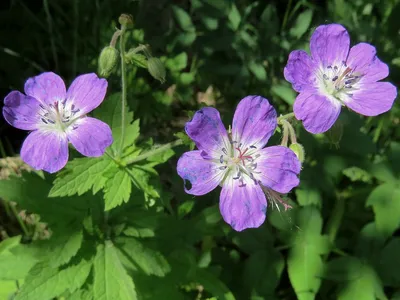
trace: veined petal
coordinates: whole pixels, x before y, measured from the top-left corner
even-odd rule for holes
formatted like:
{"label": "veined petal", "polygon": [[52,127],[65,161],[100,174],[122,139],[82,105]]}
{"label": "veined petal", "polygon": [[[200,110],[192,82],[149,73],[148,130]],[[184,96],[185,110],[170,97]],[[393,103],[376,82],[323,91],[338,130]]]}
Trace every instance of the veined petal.
{"label": "veined petal", "polygon": [[275,109],[269,104],[268,100],[260,96],[247,96],[240,101],[236,109],[233,120],[232,129],[232,140],[238,142],[242,143],[244,148],[247,146],[254,146],[261,149],[268,141],[274,132],[277,125],[277,115]]}
{"label": "veined petal", "polygon": [[376,55],[376,51],[375,47],[369,44],[365,43],[359,43],[351,48],[347,60],[347,64],[353,71],[362,75],[361,80],[362,83],[371,82],[375,82],[382,79],[386,78],[389,74],[389,70],[387,65],[381,61],[379,59]]}
{"label": "veined petal", "polygon": [[347,106],[354,111],[362,115],[369,116],[375,116],[386,112],[391,109],[395,100],[397,96],[397,88],[392,84],[388,82],[376,82],[372,83],[359,83],[359,90],[354,92],[352,97],[346,97],[342,99],[346,106]]}
{"label": "veined petal", "polygon": [[287,64],[284,69],[284,76],[286,80],[292,84],[293,89],[299,92],[310,87],[315,85],[315,74],[314,74],[316,67],[314,63],[306,52],[302,50],[295,50],[290,53],[289,58]]}
{"label": "veined petal", "polygon": [[68,160],[68,140],[65,134],[56,132],[36,130],[29,134],[22,145],[21,154],[21,159],[36,170],[43,170],[52,173],[57,172],[65,166]]}
{"label": "veined petal", "polygon": [[68,128],[67,133],[68,139],[77,150],[82,154],[89,157],[98,157],[103,155],[107,147],[111,145],[113,141],[112,134],[110,127],[105,123],[97,119],[89,117],[85,117],[78,120],[72,125]]}
{"label": "veined petal", "polygon": [[40,102],[31,96],[27,96],[17,91],[12,91],[6,96],[4,100],[3,115],[7,122],[14,127],[25,130],[33,130],[37,129],[37,124],[40,120],[39,112],[40,110]]}
{"label": "veined petal", "polygon": [[107,89],[108,84],[106,80],[98,78],[95,73],[91,73],[78,76],[72,83],[68,89],[66,98],[68,102],[70,102],[80,109],[80,114],[83,115],[91,111],[100,105],[104,99]]}
{"label": "veined petal", "polygon": [[311,38],[310,45],[310,49],[313,60],[318,63],[326,67],[335,63],[341,63],[345,61],[349,52],[350,40],[349,35],[347,31],[342,25],[338,24],[330,24],[328,25],[322,25],[317,27],[313,34]]}
{"label": "veined petal", "polygon": [[198,149],[203,150],[211,156],[216,151],[220,152],[221,149],[224,148],[228,149],[229,143],[227,132],[221,120],[219,112],[215,108],[209,107],[205,107],[200,110],[196,112],[191,121],[187,122],[185,126],[185,130],[188,135],[195,143]]}
{"label": "veined petal", "polygon": [[267,203],[265,195],[260,186],[255,184],[251,179],[246,184],[228,177],[223,186],[220,197],[220,210],[224,220],[231,225],[234,230],[239,231],[249,228],[256,228],[262,225],[266,217]]}
{"label": "veined petal", "polygon": [[281,146],[273,146],[262,149],[259,153],[261,155],[258,159],[258,169],[261,173],[257,174],[257,179],[261,181],[262,185],[267,187],[280,193],[287,193],[299,184],[298,174],[300,173],[301,168],[301,164],[294,152],[288,148]]}
{"label": "veined petal", "polygon": [[191,188],[187,189],[185,185],[185,190],[188,194],[197,195],[203,195],[211,191],[220,184],[224,176],[225,171],[220,168],[216,163],[211,160],[203,158],[201,150],[197,150],[193,151],[190,151],[183,154],[178,161],[177,167],[177,171],[179,175],[185,182],[188,181],[191,183]]}
{"label": "veined petal", "polygon": [[26,82],[24,88],[26,95],[30,96],[38,100],[44,104],[51,104],[57,101],[61,101],[65,99],[66,93],[66,88],[64,82],[61,77],[56,74],[52,72],[45,72],[35,77],[29,78]]}
{"label": "veined petal", "polygon": [[304,121],[302,122],[306,130],[313,134],[322,133],[330,129],[337,119],[340,113],[341,105],[338,100],[319,94],[317,90],[306,90],[298,95],[296,99],[293,107],[296,119]]}

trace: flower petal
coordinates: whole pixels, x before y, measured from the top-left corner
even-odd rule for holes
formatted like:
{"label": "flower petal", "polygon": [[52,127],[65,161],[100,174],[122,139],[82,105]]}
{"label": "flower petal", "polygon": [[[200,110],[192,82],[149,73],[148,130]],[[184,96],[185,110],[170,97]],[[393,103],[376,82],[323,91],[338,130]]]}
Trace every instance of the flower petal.
{"label": "flower petal", "polygon": [[66,88],[64,82],[61,77],[56,74],[52,72],[45,72],[35,77],[29,78],[26,82],[24,88],[26,96],[27,95],[37,99],[44,104],[51,104],[59,100],[64,100],[66,95]]}
{"label": "flower petal", "polygon": [[345,61],[349,52],[350,40],[349,35],[347,31],[342,25],[338,24],[330,24],[328,25],[322,25],[317,27],[313,34],[311,38],[310,44],[310,48],[312,59],[316,62],[321,64],[326,67],[335,63],[339,63],[340,64]]}
{"label": "flower petal", "polygon": [[275,109],[269,104],[268,100],[260,96],[247,96],[241,100],[236,109],[233,120],[232,129],[232,140],[242,143],[243,147],[250,146],[254,146],[261,149],[268,141],[274,132],[277,125],[277,115]]}
{"label": "flower petal", "polygon": [[216,163],[208,159],[204,159],[201,150],[197,150],[193,151],[190,151],[183,154],[178,161],[177,167],[177,171],[179,175],[185,182],[188,181],[191,183],[191,188],[187,189],[185,186],[185,190],[188,194],[197,195],[203,195],[211,191],[218,186],[223,178],[225,171],[221,170]]}
{"label": "flower petal", "polygon": [[85,117],[80,119],[70,126],[67,131],[67,135],[69,140],[76,149],[82,154],[89,157],[98,157],[103,155],[107,147],[111,145],[113,141],[112,134],[110,127],[105,123],[97,119],[89,117]]}
{"label": "flower petal", "polygon": [[306,130],[313,134],[322,133],[330,129],[337,119],[340,113],[341,105],[339,101],[335,99],[329,98],[320,94],[315,90],[306,90],[298,95],[296,99],[293,107],[296,118],[303,121],[303,124]]}
{"label": "flower petal", "polygon": [[315,77],[314,72],[316,67],[314,63],[306,52],[301,50],[295,50],[290,53],[289,58],[287,64],[284,69],[284,77],[288,82],[292,83],[293,89],[299,92],[314,85]]}
{"label": "flower petal", "polygon": [[212,155],[212,153],[218,151],[219,153],[221,149],[225,147],[227,149],[229,145],[229,141],[227,133],[225,128],[221,120],[219,112],[215,108],[209,107],[205,107],[200,110],[196,112],[191,121],[187,122],[185,126],[185,130],[188,135],[195,143],[198,149],[203,150],[208,153]]}
{"label": "flower petal", "polygon": [[234,180],[231,178],[226,180],[222,188],[220,199],[220,210],[224,220],[231,225],[234,230],[239,231],[249,228],[256,228],[262,225],[266,217],[267,203],[265,195],[260,186],[254,184],[254,182],[250,181],[245,184],[242,183],[238,180]]}
{"label": "flower petal", "polygon": [[389,70],[387,65],[381,61],[379,59],[376,55],[376,51],[375,47],[369,44],[365,43],[359,43],[351,48],[347,60],[347,64],[353,71],[362,75],[361,82],[375,82],[382,79],[386,78],[389,74]]}
{"label": "flower petal", "polygon": [[36,170],[43,170],[52,173],[57,172],[65,166],[68,160],[68,141],[66,135],[63,133],[36,130],[29,134],[22,145],[21,154],[21,159]]}
{"label": "flower petal", "polygon": [[91,73],[78,76],[72,83],[67,92],[67,101],[71,101],[74,105],[80,109],[82,115],[87,113],[91,111],[100,105],[104,99],[107,89],[108,84],[106,80],[98,78],[95,73]]}
{"label": "flower petal", "polygon": [[280,193],[288,193],[292,188],[296,187],[299,183],[298,175],[301,169],[301,164],[294,152],[288,148],[281,146],[271,146],[263,149],[259,152],[260,156],[257,161],[257,171],[261,172],[257,177],[263,185]]}
{"label": "flower petal", "polygon": [[7,122],[14,127],[25,130],[33,130],[37,129],[37,124],[40,120],[38,113],[40,109],[40,102],[34,98],[23,94],[17,91],[12,91],[6,96],[4,100],[3,115]]}
{"label": "flower petal", "polygon": [[397,88],[392,84],[388,82],[375,82],[373,83],[361,84],[359,90],[353,93],[353,96],[342,99],[347,106],[354,111],[362,115],[369,116],[375,116],[386,112],[391,109],[395,100],[397,96]]}

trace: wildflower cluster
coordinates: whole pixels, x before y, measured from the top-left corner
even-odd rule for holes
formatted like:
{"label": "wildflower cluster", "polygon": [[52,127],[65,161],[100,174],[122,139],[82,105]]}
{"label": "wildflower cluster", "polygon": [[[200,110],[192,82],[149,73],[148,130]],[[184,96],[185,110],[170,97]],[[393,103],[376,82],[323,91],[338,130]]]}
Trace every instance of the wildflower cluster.
{"label": "wildflower cluster", "polygon": [[[215,108],[207,107],[198,110],[184,128],[199,149],[184,153],[178,161],[177,172],[186,183],[185,192],[197,196],[207,194],[218,186],[222,186],[219,207],[224,220],[237,231],[260,226],[266,219],[267,199],[277,201],[289,208],[279,195],[288,193],[299,184],[299,176],[304,158],[304,149],[297,141],[291,114],[279,117],[268,100],[260,96],[247,96],[240,101],[234,115],[231,129],[227,131],[222,123],[219,113]],[[360,43],[350,48],[349,34],[343,26],[336,24],[318,26],[311,38],[310,47],[311,56],[301,49],[291,52],[283,74],[298,93],[293,109],[295,118],[302,121],[306,130],[314,134],[326,132],[335,124],[343,105],[364,116],[374,116],[389,111],[397,95],[397,88],[390,83],[379,81],[389,76],[388,66],[377,58],[375,47],[366,43]],[[68,162],[68,143],[72,144],[83,156],[94,157],[102,156],[113,142],[112,132],[108,124],[86,115],[103,103],[107,88],[107,81],[92,73],[78,76],[67,90],[62,79],[54,73],[48,72],[27,80],[25,84],[25,95],[15,90],[8,94],[4,100],[3,116],[9,124],[19,129],[31,131],[23,144],[21,151],[21,159],[35,169],[53,173],[62,169]],[[160,59],[152,57],[147,45],[140,45],[125,52],[124,32],[133,25],[130,15],[124,15],[120,20],[121,28],[115,32],[110,44],[103,51],[99,60],[99,73],[103,76],[110,76],[114,71],[120,55],[123,88],[121,109],[124,116],[126,92],[125,79],[125,63],[130,63],[148,70],[151,75],[161,82],[165,82],[165,69]],[[270,138],[276,132],[278,125],[283,129],[282,145],[265,147]],[[121,45],[119,51],[114,48],[119,37]],[[126,166],[117,159],[113,158],[121,167]],[[124,145],[122,133],[120,156]],[[122,132],[125,128],[124,118],[122,118]]]}

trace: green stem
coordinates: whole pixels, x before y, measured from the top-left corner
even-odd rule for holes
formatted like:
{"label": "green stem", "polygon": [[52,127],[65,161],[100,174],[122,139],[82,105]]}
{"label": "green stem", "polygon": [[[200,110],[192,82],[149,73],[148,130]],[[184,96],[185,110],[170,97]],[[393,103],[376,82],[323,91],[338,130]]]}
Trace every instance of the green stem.
{"label": "green stem", "polygon": [[174,141],[166,144],[155,149],[149,151],[132,159],[132,160],[126,162],[126,165],[132,164],[146,159],[152,156],[156,155],[165,151],[176,146],[182,145],[183,143],[183,141],[179,139],[179,140]]}
{"label": "green stem", "polygon": [[337,194],[333,210],[327,224],[327,234],[330,242],[333,244],[336,238],[337,233],[341,224],[345,209],[345,201],[343,196],[339,194]]}
{"label": "green stem", "polygon": [[73,31],[73,61],[72,72],[74,77],[76,76],[77,64],[77,55],[78,39],[78,35],[79,9],[79,0],[75,0],[73,6],[73,14],[74,18]]}
{"label": "green stem", "polygon": [[25,235],[26,236],[30,236],[29,230],[27,229],[26,225],[20,217],[18,212],[16,208],[13,204],[10,203],[9,207],[10,207],[14,215],[22,229]]}
{"label": "green stem", "polygon": [[286,120],[291,118],[295,116],[294,113],[295,112],[292,112],[284,115],[280,115],[282,116],[278,117],[278,124],[280,124],[282,120]]}
{"label": "green stem", "polygon": [[292,4],[292,0],[289,0],[289,2],[287,6],[283,20],[282,25],[281,31],[283,32],[284,29],[286,25],[288,18],[289,14]]}
{"label": "green stem", "polygon": [[124,145],[125,127],[125,112],[127,92],[126,77],[125,53],[125,33],[126,29],[125,26],[121,26],[120,39],[120,46],[121,68],[121,84],[122,88],[121,105],[121,141],[119,149],[118,156],[120,157],[122,153]]}

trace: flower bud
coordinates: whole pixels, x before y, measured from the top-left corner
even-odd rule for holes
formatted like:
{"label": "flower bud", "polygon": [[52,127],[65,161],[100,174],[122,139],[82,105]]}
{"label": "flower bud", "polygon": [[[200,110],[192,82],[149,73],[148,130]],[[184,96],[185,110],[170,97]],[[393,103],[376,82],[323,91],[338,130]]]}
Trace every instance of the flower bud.
{"label": "flower bud", "polygon": [[304,148],[301,144],[297,143],[293,143],[295,144],[291,144],[289,147],[296,155],[300,162],[303,163],[305,158],[305,153]]}
{"label": "flower bud", "polygon": [[162,83],[166,82],[165,81],[166,74],[166,70],[163,64],[159,58],[158,58],[150,57],[147,62],[147,66],[148,70],[152,77],[158,80]]}
{"label": "flower bud", "polygon": [[131,15],[127,14],[121,14],[118,20],[121,25],[128,29],[133,27],[133,17]]}
{"label": "flower bud", "polygon": [[115,68],[118,60],[119,55],[119,51],[115,48],[111,46],[106,46],[102,51],[99,57],[98,65],[99,71],[99,75],[103,77],[108,77],[112,72]]}
{"label": "flower bud", "polygon": [[326,132],[326,136],[330,143],[334,144],[336,147],[337,148],[338,148],[343,134],[343,123],[341,120],[337,120],[333,126]]}

